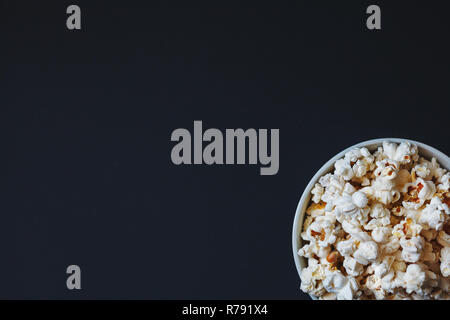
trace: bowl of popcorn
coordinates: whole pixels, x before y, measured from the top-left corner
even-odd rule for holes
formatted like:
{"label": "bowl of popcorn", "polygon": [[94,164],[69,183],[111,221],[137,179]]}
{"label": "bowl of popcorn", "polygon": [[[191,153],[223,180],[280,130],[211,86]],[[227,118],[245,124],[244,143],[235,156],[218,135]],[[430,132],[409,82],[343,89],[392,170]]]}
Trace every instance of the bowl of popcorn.
{"label": "bowl of popcorn", "polygon": [[293,227],[293,250],[296,267],[300,276],[301,290],[315,299],[332,300],[397,300],[450,299],[450,158],[442,152],[422,143],[405,139],[387,138],[367,141],[355,145],[336,155],[319,170],[308,184],[298,204]]}

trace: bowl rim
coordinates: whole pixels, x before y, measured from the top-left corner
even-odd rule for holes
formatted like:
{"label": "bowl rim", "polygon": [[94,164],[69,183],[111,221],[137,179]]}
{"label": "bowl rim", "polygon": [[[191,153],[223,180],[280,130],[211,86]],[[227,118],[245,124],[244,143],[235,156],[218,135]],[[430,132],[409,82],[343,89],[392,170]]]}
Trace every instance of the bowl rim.
{"label": "bowl rim", "polygon": [[[303,220],[306,210],[300,212],[305,202],[310,200],[310,193],[313,187],[320,177],[329,172],[336,161],[341,158],[349,151],[356,148],[360,148],[370,146],[376,144],[380,146],[386,141],[395,143],[408,142],[416,145],[420,149],[425,150],[437,158],[448,159],[444,165],[439,160],[439,164],[446,169],[450,171],[450,158],[444,153],[424,143],[410,139],[400,138],[377,138],[375,139],[367,140],[355,144],[339,152],[322,165],[318,171],[314,175],[306,186],[297,205],[293,222],[292,231],[292,245],[294,261],[298,276],[300,277],[303,268],[301,265],[301,258],[298,254],[299,246],[301,241],[299,235],[302,231]],[[317,299],[315,296],[310,294],[311,299]]]}

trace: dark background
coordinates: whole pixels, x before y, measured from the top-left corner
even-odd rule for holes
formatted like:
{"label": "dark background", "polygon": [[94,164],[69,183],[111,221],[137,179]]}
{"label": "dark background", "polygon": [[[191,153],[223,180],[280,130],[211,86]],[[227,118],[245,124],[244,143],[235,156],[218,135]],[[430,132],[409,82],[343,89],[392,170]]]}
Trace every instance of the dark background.
{"label": "dark background", "polygon": [[[299,280],[292,257],[291,231],[296,205],[307,182],[321,165],[336,153],[360,141],[381,137],[404,137],[427,143],[449,154],[450,52],[448,7],[437,1],[376,1],[309,1],[234,3],[228,1],[188,2],[182,5],[164,1],[0,1],[0,122],[1,126],[0,215],[0,298],[246,299],[307,299],[299,290]],[[194,119],[203,121],[204,128],[280,128],[280,170],[276,176],[259,176],[259,166],[174,166],[170,159],[170,133],[178,127],[192,129]],[[82,7],[82,31],[69,31],[66,27],[66,7],[72,3]],[[82,291],[66,290],[66,266],[77,263],[82,269]],[[382,7],[382,31],[366,30],[366,7],[375,3]]]}

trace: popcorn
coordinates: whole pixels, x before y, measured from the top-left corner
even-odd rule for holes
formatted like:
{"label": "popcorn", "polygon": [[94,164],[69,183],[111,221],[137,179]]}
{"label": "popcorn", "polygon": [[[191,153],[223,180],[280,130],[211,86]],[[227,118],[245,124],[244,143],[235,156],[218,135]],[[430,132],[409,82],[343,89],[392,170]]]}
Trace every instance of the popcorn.
{"label": "popcorn", "polygon": [[323,177],[319,179],[319,183],[325,188],[325,192],[322,194],[322,198],[321,199],[325,202],[331,202],[336,196],[340,196],[341,195],[344,188],[345,182],[343,178],[341,177],[330,174],[328,174]]}
{"label": "popcorn", "polygon": [[322,176],[311,191],[311,203],[307,210],[301,237],[306,242],[297,254],[308,260],[308,266],[301,271],[302,290],[324,300],[375,299],[409,300],[426,299],[449,299],[450,281],[450,218],[449,199],[450,173],[439,165],[434,157],[430,161],[419,157],[417,146],[407,142],[399,143],[384,142],[372,155],[367,148],[356,148],[351,150],[335,163],[333,172]]}
{"label": "popcorn", "polygon": [[426,179],[430,179],[432,175],[431,173],[431,169],[430,162],[425,160],[422,158],[421,157],[421,162],[416,165],[413,169],[416,175],[422,178]]}
{"label": "popcorn", "polygon": [[421,200],[430,200],[436,191],[436,188],[433,182],[424,180],[421,178],[417,178],[415,182],[405,184],[403,189],[402,191],[408,195],[411,200],[412,201],[417,200],[417,198]]}
{"label": "popcorn", "polygon": [[408,238],[415,237],[419,236],[423,228],[422,225],[415,223],[413,219],[412,219],[408,217],[400,223],[394,226],[392,233],[395,236],[399,238],[406,237]]}
{"label": "popcorn", "polygon": [[313,194],[313,198],[312,199],[315,203],[319,203],[324,192],[324,188],[318,183],[317,182],[311,192]]}
{"label": "popcorn", "polygon": [[406,183],[402,191],[406,194],[407,200],[403,201],[403,206],[408,209],[413,209],[417,210],[423,205],[426,200],[430,200],[436,192],[436,187],[432,181],[426,181],[419,177],[414,183]]}
{"label": "popcorn", "polygon": [[355,205],[360,208],[363,208],[367,206],[368,202],[368,200],[365,194],[361,192],[356,192],[352,194],[352,200]]}
{"label": "popcorn", "polygon": [[444,231],[440,231],[438,234],[437,239],[437,241],[441,246],[448,247],[450,246],[450,235],[448,234]]}
{"label": "popcorn", "polygon": [[400,239],[400,244],[402,248],[402,257],[404,261],[409,262],[417,262],[419,259],[425,242],[423,238],[419,236],[417,236],[410,239],[404,238]]}
{"label": "popcorn", "polygon": [[325,214],[325,209],[326,205],[322,202],[318,203],[315,203],[310,206],[307,210],[306,213],[312,217],[314,218]]}
{"label": "popcorn", "polygon": [[388,240],[388,242],[384,244],[381,245],[381,250],[382,250],[384,254],[392,254],[399,250],[400,246],[400,242],[398,238],[394,236],[391,236]]}
{"label": "popcorn", "polygon": [[395,257],[393,256],[386,256],[378,263],[373,263],[372,266],[374,271],[374,275],[380,278],[381,278],[387,274],[391,269],[391,267],[394,261],[395,261]]}
{"label": "popcorn", "polygon": [[354,174],[350,161],[344,158],[337,161],[336,160],[335,167],[335,174],[342,177],[343,179],[349,181],[352,177],[353,179]]}
{"label": "popcorn", "polygon": [[343,265],[348,275],[355,277],[356,277],[362,274],[364,270],[363,265],[357,262],[358,261],[350,256],[346,256],[344,260]]}
{"label": "popcorn", "polygon": [[431,161],[429,161],[423,158],[420,158],[419,163],[415,165],[416,166],[412,169],[415,171],[416,175],[424,179],[426,179],[430,180],[434,178],[439,179],[445,174],[446,170],[440,167],[435,158],[433,157]]}
{"label": "popcorn", "polygon": [[338,197],[333,203],[335,206],[334,213],[338,221],[342,223],[344,220],[348,220],[352,221],[356,223],[364,223],[368,218],[369,207],[366,207],[368,200],[364,193],[358,191],[351,196],[345,195]]}
{"label": "popcorn", "polygon": [[316,257],[320,259],[322,258],[326,258],[330,251],[330,247],[323,247],[319,246],[317,242],[311,242],[311,243],[304,246],[300,249],[299,248],[298,254],[306,258],[314,258]]}
{"label": "popcorn", "polygon": [[398,190],[394,189],[395,185],[393,181],[388,179],[384,179],[382,178],[377,178],[373,181],[371,186],[365,187],[360,191],[364,192],[369,198],[375,199],[385,205],[390,203],[395,202],[400,199],[400,193]]}
{"label": "popcorn", "polygon": [[366,283],[365,285],[369,292],[370,292],[375,295],[376,300],[381,300],[385,299],[386,293],[382,288],[382,284],[380,278],[374,275],[372,275],[367,278]]}
{"label": "popcorn", "polygon": [[438,230],[442,230],[445,222],[449,219],[450,211],[449,207],[444,203],[437,197],[434,197],[428,205],[422,211],[421,215],[419,219],[419,223],[423,224],[427,228]]}
{"label": "popcorn", "polygon": [[419,157],[418,154],[418,147],[408,142],[403,142],[398,145],[394,143],[387,142],[383,142],[383,151],[385,155],[388,159],[394,160],[399,162],[402,164],[407,164],[413,161],[417,161]]}
{"label": "popcorn", "polygon": [[392,180],[396,177],[399,170],[399,165],[397,161],[395,161],[386,159],[381,161],[377,161],[376,164],[377,168],[374,172],[375,177],[379,178],[377,179],[382,179],[386,181],[388,180]]}
{"label": "popcorn", "polygon": [[448,192],[450,188],[450,173],[447,173],[441,177],[439,181],[440,183],[437,187],[438,190],[440,190]]}
{"label": "popcorn", "polygon": [[363,227],[367,230],[373,230],[378,227],[384,227],[390,224],[390,211],[384,207],[381,203],[377,203],[372,206],[370,213],[370,217],[374,218],[373,219],[369,221],[365,227]]}
{"label": "popcorn", "polygon": [[449,277],[450,273],[450,247],[445,247],[441,249],[440,258],[441,263],[440,268],[440,270],[443,276],[445,277]]}
{"label": "popcorn", "polygon": [[303,269],[300,276],[301,282],[301,290],[302,290],[316,296],[320,296],[324,294],[326,290],[323,285],[321,280],[325,279],[325,270],[322,265],[310,261],[308,267]]}
{"label": "popcorn", "polygon": [[353,254],[354,251],[356,250],[358,241],[352,240],[354,239],[350,239],[348,240],[342,241],[338,243],[337,244],[337,249],[342,256],[347,257]]}
{"label": "popcorn", "polygon": [[372,230],[372,234],[371,235],[374,241],[378,243],[384,243],[388,241],[390,236],[392,232],[390,228],[381,226],[382,227],[376,227]]}
{"label": "popcorn", "polygon": [[335,164],[335,174],[343,177],[347,181],[352,179],[353,177],[360,178],[364,177],[367,173],[369,171],[374,169],[373,162],[374,162],[374,158],[370,153],[367,148],[356,148],[346,153],[343,159],[338,160]]}
{"label": "popcorn", "polygon": [[367,241],[360,243],[357,250],[355,251],[353,255],[357,262],[358,262],[363,265],[367,265],[370,262],[372,262],[376,260],[378,256],[378,248],[377,244],[373,241]]}
{"label": "popcorn", "polygon": [[333,244],[336,240],[336,234],[334,229],[335,219],[333,216],[321,216],[317,217],[314,221],[308,228],[306,232],[302,233],[302,239],[313,242],[317,242],[319,246],[326,247],[331,244]]}
{"label": "popcorn", "polygon": [[352,277],[347,277],[343,275],[340,271],[330,271],[326,270],[326,277],[323,282],[324,287],[328,292],[335,293],[337,300],[352,300],[355,296],[359,288],[356,280]]}
{"label": "popcorn", "polygon": [[407,293],[417,292],[421,292],[421,289],[422,285],[425,281],[426,275],[424,271],[422,269],[420,265],[416,264],[412,264],[407,267],[407,269],[402,278],[402,282],[401,286],[405,288]]}

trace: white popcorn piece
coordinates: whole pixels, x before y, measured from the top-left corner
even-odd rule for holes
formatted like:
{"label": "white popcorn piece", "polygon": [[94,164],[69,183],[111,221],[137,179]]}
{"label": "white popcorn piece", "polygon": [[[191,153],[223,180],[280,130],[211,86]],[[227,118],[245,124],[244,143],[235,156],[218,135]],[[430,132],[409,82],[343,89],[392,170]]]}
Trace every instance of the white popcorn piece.
{"label": "white popcorn piece", "polygon": [[425,243],[424,239],[420,236],[415,236],[417,237],[413,237],[410,239],[404,238],[400,239],[400,244],[402,248],[402,257],[404,261],[413,263],[418,261],[419,260]]}
{"label": "white popcorn piece", "polygon": [[365,193],[370,197],[386,205],[396,201],[400,199],[400,192],[394,189],[395,184],[391,180],[379,179],[375,179],[372,183],[373,184],[360,190]]}
{"label": "white popcorn piece", "polygon": [[366,241],[370,241],[372,240],[369,234],[363,231],[362,231],[361,227],[358,223],[358,222],[344,220],[341,225],[343,230],[350,235],[352,240],[361,242]]}
{"label": "white popcorn piece", "polygon": [[420,178],[416,180],[418,188],[420,188],[420,184],[423,183],[423,186],[419,191],[418,195],[419,199],[428,200],[432,198],[436,191],[436,188],[433,182],[431,181],[426,181]]}
{"label": "white popcorn piece", "polygon": [[367,148],[356,148],[349,151],[344,155],[344,159],[345,159],[350,162],[355,162],[362,157],[370,157],[371,155]]}
{"label": "white popcorn piece", "polygon": [[345,183],[343,191],[343,194],[347,195],[351,195],[356,192],[356,191],[355,187],[351,184],[347,182],[348,183]]}
{"label": "white popcorn piece", "polygon": [[343,191],[345,184],[345,180],[341,177],[335,176],[337,175],[328,174],[320,179],[319,178],[319,182],[325,189],[325,191],[322,195],[322,199],[323,201],[328,203],[333,201],[336,197],[341,195]]}
{"label": "white popcorn piece", "polygon": [[347,240],[338,242],[336,248],[341,255],[345,257],[352,255],[354,251],[355,251],[357,247],[356,246],[357,241],[353,240],[354,239],[351,239]]}
{"label": "white popcorn piece", "polygon": [[435,158],[434,157],[429,161],[423,158],[420,158],[419,163],[415,165],[416,166],[412,169],[415,171],[416,175],[424,179],[426,179],[430,180],[434,178],[439,180],[444,174],[445,174],[446,170],[440,167]]}
{"label": "white popcorn piece", "polygon": [[438,231],[443,229],[444,224],[449,218],[450,214],[450,210],[447,204],[443,203],[438,197],[435,197],[431,199],[431,201],[422,211],[419,220],[419,222],[428,228],[433,229]]}
{"label": "white popcorn piece", "polygon": [[388,242],[389,238],[392,233],[392,232],[391,228],[382,226],[378,227],[375,227],[372,231],[371,235],[373,240],[378,243],[384,243]]}
{"label": "white popcorn piece", "polygon": [[445,277],[449,277],[450,275],[450,247],[443,247],[441,250],[440,255],[440,259],[441,263],[440,266],[440,270],[443,276]]}
{"label": "white popcorn piece", "polygon": [[331,183],[331,179],[334,178],[334,175],[330,173],[329,173],[319,178],[319,184],[323,186],[324,188],[328,187]]}
{"label": "white popcorn piece", "polygon": [[324,216],[320,216],[315,219],[311,224],[306,231],[302,233],[301,237],[305,240],[313,242],[317,242],[319,246],[326,247],[331,244],[333,244],[336,240],[335,226],[334,226],[336,219],[332,216],[326,215]]}
{"label": "white popcorn piece", "polygon": [[322,202],[318,203],[313,203],[307,208],[306,213],[312,217],[314,218],[325,214],[325,211],[326,205]]}
{"label": "white popcorn piece", "polygon": [[340,271],[332,271],[326,270],[326,277],[323,281],[323,286],[328,292],[335,293],[337,300],[351,300],[355,298],[358,291],[359,287],[354,277],[347,277],[343,275]]}
{"label": "white popcorn piece", "polygon": [[352,179],[354,175],[354,174],[350,161],[344,158],[345,159],[340,159],[336,161],[335,166],[335,170],[334,174],[342,178],[347,181]]}
{"label": "white popcorn piece", "polygon": [[380,262],[372,263],[372,267],[374,271],[374,275],[380,278],[384,277],[391,269],[391,267],[395,260],[395,256],[385,256]]}
{"label": "white popcorn piece", "polygon": [[356,277],[362,274],[364,270],[363,265],[357,262],[356,259],[355,259],[350,256],[346,256],[344,259],[343,265],[348,275],[355,277]]}
{"label": "white popcorn piece", "polygon": [[413,169],[416,175],[424,179],[429,179],[432,177],[431,166],[431,162],[428,161],[422,158],[421,158],[419,163],[415,165]]}
{"label": "white popcorn piece", "polygon": [[345,195],[338,197],[333,203],[335,207],[333,212],[335,215],[337,220],[342,223],[345,220],[351,221],[355,223],[364,223],[368,220],[369,207],[364,206],[368,203],[367,198],[364,193],[358,191],[351,196]]}
{"label": "white popcorn piece", "polygon": [[418,198],[413,201],[403,201],[402,204],[406,209],[416,210],[420,209],[423,205],[425,201],[424,199],[420,199]]}
{"label": "white popcorn piece", "polygon": [[352,194],[352,200],[355,205],[359,208],[363,208],[367,206],[368,202],[367,196],[363,193],[358,191]]}
{"label": "white popcorn piece", "polygon": [[432,181],[426,181],[419,177],[415,182],[405,184],[405,185],[402,191],[403,192],[408,195],[409,199],[407,201],[403,201],[403,206],[408,209],[412,209],[416,210],[423,206],[424,202],[431,199],[436,191],[436,187]]}
{"label": "white popcorn piece", "polygon": [[442,176],[439,180],[440,183],[437,187],[438,190],[440,190],[448,192],[450,188],[450,174],[448,171],[446,174]]}
{"label": "white popcorn piece", "polygon": [[402,221],[398,224],[394,226],[392,233],[395,236],[399,238],[406,237],[410,238],[412,237],[416,237],[420,235],[423,229],[422,225],[419,224],[414,222],[414,220],[408,217],[408,218]]}
{"label": "white popcorn piece", "polygon": [[381,285],[383,290],[385,290],[385,292],[393,293],[395,289],[397,286],[396,276],[395,272],[391,270],[381,278]]}
{"label": "white popcorn piece", "polygon": [[339,169],[339,172],[347,170],[349,165],[353,172],[353,174],[349,172],[344,173],[345,177],[350,178],[345,180],[349,180],[355,177],[360,178],[367,174],[367,172],[374,169],[373,161],[374,163],[374,157],[370,153],[367,148],[359,148],[361,149],[356,148],[346,153],[343,160],[344,160],[343,164],[345,167],[345,169]]}
{"label": "white popcorn piece", "polygon": [[368,222],[364,229],[369,230],[373,230],[378,227],[384,227],[389,225],[390,223],[390,211],[384,207],[381,203],[376,203],[376,204],[372,206],[370,213],[370,217],[374,218]]}
{"label": "white popcorn piece", "polygon": [[299,248],[298,254],[306,258],[314,258],[316,257],[320,259],[326,259],[326,258],[330,251],[330,247],[323,247],[319,246],[317,242],[309,242],[311,243],[304,245],[300,250]]}
{"label": "white popcorn piece", "polygon": [[364,160],[357,160],[355,164],[354,164],[352,168],[354,175],[354,177],[358,177],[359,178],[364,177],[370,169],[371,165],[371,163],[367,162]]}
{"label": "white popcorn piece", "polygon": [[416,264],[410,264],[407,268],[407,269],[402,278],[402,285],[406,290],[406,292],[410,294],[411,293],[415,292],[420,293],[422,290],[422,286],[425,281],[426,275],[424,271],[422,269],[420,265]]}
{"label": "white popcorn piece", "polygon": [[375,177],[378,179],[382,179],[387,182],[387,181],[395,179],[399,171],[399,164],[398,162],[393,160],[386,159],[381,161],[376,162],[376,166],[377,166],[374,172]]}
{"label": "white popcorn piece", "polygon": [[[325,288],[323,287],[322,280],[325,279],[325,270],[321,264],[312,262],[309,263],[308,267],[303,269],[300,276],[301,282],[301,290],[307,293],[309,293],[315,296],[320,296],[326,292]],[[314,258],[313,261],[317,261]]]}
{"label": "white popcorn piece", "polygon": [[398,251],[400,247],[400,243],[399,238],[395,237],[396,236],[391,236],[386,243],[382,244],[381,245],[380,247],[383,252],[383,254],[393,254]]}
{"label": "white popcorn piece", "polygon": [[385,299],[387,293],[386,292],[382,287],[382,283],[380,278],[374,275],[372,275],[367,278],[365,286],[367,287],[368,291],[372,293],[374,295],[377,300],[381,300]]}
{"label": "white popcorn piece", "polygon": [[398,145],[394,143],[388,142],[383,142],[383,153],[388,159],[397,161],[403,164],[407,164],[413,161],[417,161],[419,157],[418,154],[418,147],[408,142],[403,142]]}
{"label": "white popcorn piece", "polygon": [[324,192],[324,188],[318,183],[317,182],[311,192],[313,194],[312,201],[316,202],[314,203],[319,203]]}
{"label": "white popcorn piece", "polygon": [[353,256],[359,264],[365,265],[369,264],[371,262],[375,262],[378,257],[378,248],[377,244],[373,241],[366,241],[360,243],[357,249],[354,253]]}

